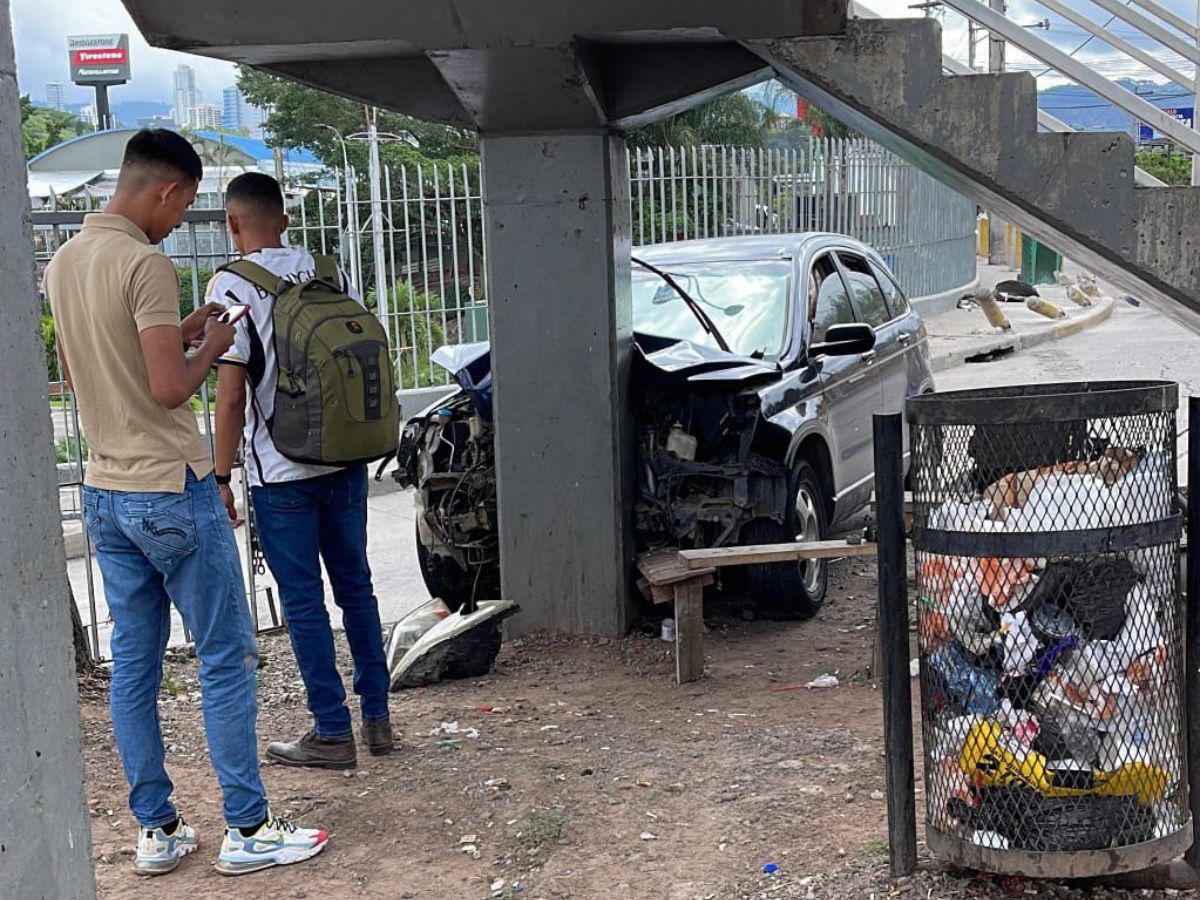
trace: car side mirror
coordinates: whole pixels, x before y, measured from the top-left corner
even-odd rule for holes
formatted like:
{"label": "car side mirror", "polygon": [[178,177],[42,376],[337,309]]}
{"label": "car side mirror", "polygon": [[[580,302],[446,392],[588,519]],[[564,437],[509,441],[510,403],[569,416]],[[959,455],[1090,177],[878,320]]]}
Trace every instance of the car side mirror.
{"label": "car side mirror", "polygon": [[876,340],[874,329],[870,325],[863,323],[849,323],[829,326],[824,341],[812,344],[809,349],[809,355],[844,356],[870,352],[874,347]]}

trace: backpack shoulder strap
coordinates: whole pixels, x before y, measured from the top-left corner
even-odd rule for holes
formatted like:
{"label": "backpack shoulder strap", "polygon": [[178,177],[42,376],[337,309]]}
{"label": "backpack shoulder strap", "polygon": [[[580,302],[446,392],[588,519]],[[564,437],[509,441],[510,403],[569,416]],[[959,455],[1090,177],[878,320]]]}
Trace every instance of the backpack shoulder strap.
{"label": "backpack shoulder strap", "polygon": [[241,259],[224,264],[218,268],[217,272],[229,272],[249,282],[272,296],[277,296],[285,291],[288,286],[274,273],[249,259]]}
{"label": "backpack shoulder strap", "polygon": [[337,287],[337,291],[343,289],[342,279],[337,259],[328,255],[314,255],[315,269],[315,279]]}

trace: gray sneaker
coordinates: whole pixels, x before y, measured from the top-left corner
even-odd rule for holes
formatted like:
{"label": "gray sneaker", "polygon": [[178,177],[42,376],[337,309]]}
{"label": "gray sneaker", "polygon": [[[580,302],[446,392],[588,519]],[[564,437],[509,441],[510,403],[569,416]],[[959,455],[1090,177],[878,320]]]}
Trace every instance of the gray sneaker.
{"label": "gray sneaker", "polygon": [[361,738],[366,745],[371,755],[376,756],[388,755],[394,751],[394,737],[390,719],[382,719],[368,722],[364,721],[361,730]]}
{"label": "gray sneaker", "polygon": [[357,767],[357,751],[353,735],[335,738],[327,738],[319,736],[314,729],[310,730],[297,740],[288,742],[273,742],[269,744],[266,753],[267,757],[275,762],[290,766],[331,769],[352,769]]}

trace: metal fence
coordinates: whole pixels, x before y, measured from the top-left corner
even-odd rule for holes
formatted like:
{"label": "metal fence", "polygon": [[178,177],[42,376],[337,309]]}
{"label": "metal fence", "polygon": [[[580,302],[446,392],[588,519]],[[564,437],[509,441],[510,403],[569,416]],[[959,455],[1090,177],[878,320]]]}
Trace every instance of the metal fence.
{"label": "metal fence", "polygon": [[[797,149],[776,150],[712,147],[636,149],[629,152],[631,232],[636,244],[747,234],[830,231],[848,234],[875,247],[884,256],[911,297],[931,296],[969,284],[975,277],[976,204],[877,145],[864,140],[813,139]],[[458,164],[384,170],[377,203],[362,197],[354,170],[346,177],[344,261],[351,276],[375,302],[394,342],[399,384],[406,389],[445,383],[445,374],[432,371],[427,358],[441,344],[487,339],[487,311],[480,166]],[[376,286],[381,283],[389,286],[380,298]]]}
{"label": "metal fence", "polygon": [[[628,156],[632,233],[638,244],[709,237],[815,230],[845,232],[880,249],[912,297],[958,288],[974,279],[975,205],[869,141],[813,140],[799,150],[777,151],[709,147],[632,150]],[[399,386],[416,389],[446,382],[428,359],[441,344],[486,340],[488,328],[480,166],[458,164],[383,170],[375,192],[361,186],[357,171],[348,168],[336,181],[288,189],[289,242],[339,257],[347,274],[384,321],[394,344]],[[96,659],[106,658],[110,618],[96,587],[91,549],[82,525],[80,492],[86,448],[70,391],[58,378],[52,323],[43,309],[59,470],[60,501],[76,590],[87,592],[85,619]],[[160,248],[179,268],[181,310],[186,313],[202,302],[202,292],[214,269],[237,255],[220,209],[207,202],[209,208],[193,210]],[[248,597],[260,629],[281,623],[250,524],[243,538]],[[53,209],[32,214],[37,258],[42,265],[80,227],[87,210]],[[200,428],[211,444],[214,432],[208,383],[194,399]]]}

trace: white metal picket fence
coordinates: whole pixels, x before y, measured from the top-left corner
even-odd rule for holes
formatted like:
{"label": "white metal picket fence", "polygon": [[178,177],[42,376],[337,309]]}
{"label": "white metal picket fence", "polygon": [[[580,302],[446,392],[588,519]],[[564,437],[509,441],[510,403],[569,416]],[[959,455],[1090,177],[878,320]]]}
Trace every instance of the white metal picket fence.
{"label": "white metal picket fence", "polygon": [[[631,234],[637,244],[748,234],[829,231],[846,233],[878,248],[912,297],[941,293],[969,283],[975,275],[975,204],[867,141],[814,139],[800,148],[784,151],[715,147],[636,149],[629,152]],[[428,358],[440,345],[487,339],[488,328],[480,166],[459,164],[394,169],[383,173],[376,205],[353,168],[319,187],[289,189],[290,242],[339,257],[350,278],[383,317],[395,347],[398,382],[403,389],[445,384],[446,374],[433,369]],[[59,458],[60,504],[69,551],[73,546],[72,578],[95,658],[107,658],[110,621],[94,571],[92,555],[81,520],[84,446],[74,402],[67,385],[57,379],[52,339],[47,344],[52,415]],[[180,304],[186,311],[199,304],[211,271],[236,255],[215,194],[185,217],[185,223],[161,247],[180,272]],[[279,626],[279,615],[250,527],[244,533],[248,600],[260,630]],[[50,209],[32,214],[37,258],[42,264],[81,226],[86,209]],[[194,404],[203,433],[211,443],[213,431],[208,385],[203,386]]]}
{"label": "white metal picket fence", "polygon": [[[823,231],[844,233],[875,246],[890,264],[911,297],[940,294],[971,282],[975,276],[976,205],[877,145],[864,140],[813,139],[797,149],[780,150],[710,147],[634,149],[629,152],[631,234],[638,245],[731,235]],[[359,187],[359,173],[351,170],[345,180],[343,259],[352,278],[375,300],[396,348],[398,380],[405,389],[444,383],[444,373],[432,371],[427,358],[439,345],[487,339],[487,294],[480,166],[457,165],[400,168],[384,172],[377,210]],[[376,284],[388,286],[380,303]]]}

